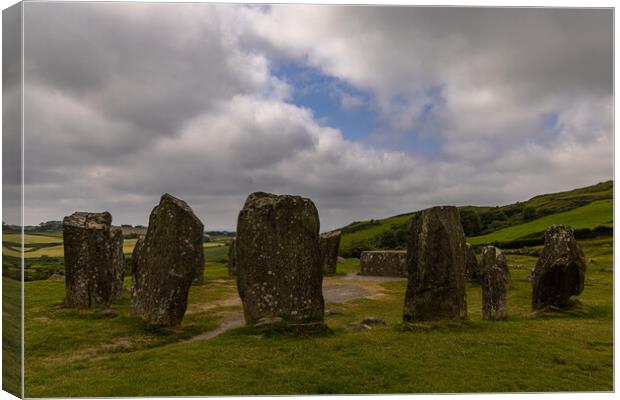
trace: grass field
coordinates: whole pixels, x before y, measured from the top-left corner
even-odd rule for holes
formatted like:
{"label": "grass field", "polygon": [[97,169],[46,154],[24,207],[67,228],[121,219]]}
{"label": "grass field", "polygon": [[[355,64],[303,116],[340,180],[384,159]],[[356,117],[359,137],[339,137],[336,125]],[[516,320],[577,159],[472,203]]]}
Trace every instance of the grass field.
{"label": "grass field", "polygon": [[535,233],[544,231],[549,225],[556,224],[568,224],[575,229],[586,228],[594,228],[598,226],[613,226],[613,200],[609,199],[605,200],[599,200],[578,208],[565,212],[553,214],[525,223],[502,229],[486,235],[466,238],[470,244],[482,244],[496,242],[505,242],[513,240]]}
{"label": "grass field", "polygon": [[[196,334],[214,329],[221,321],[239,310],[234,279],[228,277],[224,264],[208,260],[204,284],[191,287],[189,307],[181,330],[151,329],[130,316],[128,292],[114,307],[121,315],[111,320],[99,318],[96,311],[76,311],[63,308],[64,286],[62,282],[38,281],[26,282],[26,393],[28,397],[265,394],[486,392],[525,391],[612,391],[613,339],[612,238],[581,241],[586,256],[595,260],[588,267],[585,291],[577,298],[581,303],[569,311],[536,319],[529,319],[531,286],[526,276],[537,259],[527,256],[507,255],[514,284],[508,295],[509,320],[501,322],[481,321],[481,293],[478,285],[468,285],[469,321],[456,324],[417,325],[408,329],[400,325],[405,281],[380,283],[380,295],[325,307],[341,312],[326,316],[326,322],[334,334],[317,337],[294,337],[283,333],[261,334],[244,327],[230,330],[210,340],[189,342],[184,340]],[[370,315],[382,318],[388,323],[368,331],[350,332],[345,326]],[[345,282],[344,272],[358,270],[358,261],[351,259],[338,266],[338,276],[325,279],[333,282]]]}
{"label": "grass field", "polygon": [[344,233],[341,237],[341,245],[340,243],[341,250],[350,248],[355,242],[367,239],[390,229],[391,225],[399,225],[408,222],[411,218],[411,213],[406,215],[401,215],[379,220],[376,220],[376,223],[364,229],[348,233]]}
{"label": "grass field", "polygon": [[[583,228],[594,228],[600,225],[605,226],[612,226],[613,180],[563,192],[538,195],[526,201],[496,207],[480,206],[462,206],[458,208],[462,212],[467,210],[476,212],[482,220],[485,213],[501,213],[504,219],[495,220],[496,225],[490,223],[485,226],[480,236],[476,236],[475,243],[480,244],[496,241],[503,242],[519,238],[524,235],[543,231],[550,223],[567,223],[576,229]],[[377,220],[355,222],[344,227],[341,242],[341,255],[359,254],[361,250],[389,248],[398,248],[376,243],[380,235],[389,231],[395,232],[406,227],[414,212]],[[593,204],[597,204],[591,208],[582,208]],[[525,215],[526,209],[530,215],[527,219]],[[496,233],[500,239],[495,239]],[[568,214],[571,210],[575,213]],[[400,248],[404,248],[402,242]]]}
{"label": "grass field", "polygon": [[19,281],[14,280],[3,277],[2,286],[2,362],[3,375],[2,389],[11,393],[18,397],[21,397],[21,302],[21,289]]}

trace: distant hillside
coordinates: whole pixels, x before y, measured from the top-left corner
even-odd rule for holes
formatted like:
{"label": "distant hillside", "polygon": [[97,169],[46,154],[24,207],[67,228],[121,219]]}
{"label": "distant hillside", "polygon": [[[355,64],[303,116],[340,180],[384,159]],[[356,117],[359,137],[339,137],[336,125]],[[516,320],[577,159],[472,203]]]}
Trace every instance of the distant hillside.
{"label": "distant hillside", "polygon": [[[494,243],[507,246],[525,244],[533,244],[540,241],[542,233],[547,226],[554,223],[564,223],[583,230],[578,234],[589,235],[588,231],[600,227],[597,233],[608,232],[613,225],[613,180],[569,191],[535,196],[529,200],[498,207],[478,206],[467,206],[459,207],[462,223],[469,242],[476,244]],[[341,253],[346,256],[357,256],[361,250],[405,248],[408,223],[414,212],[382,219],[354,222],[342,228]]]}

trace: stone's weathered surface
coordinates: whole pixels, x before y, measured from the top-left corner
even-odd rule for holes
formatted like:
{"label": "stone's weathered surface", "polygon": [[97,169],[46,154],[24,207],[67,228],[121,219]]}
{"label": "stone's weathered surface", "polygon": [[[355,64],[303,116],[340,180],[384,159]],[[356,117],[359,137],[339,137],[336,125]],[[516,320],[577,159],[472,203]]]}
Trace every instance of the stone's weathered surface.
{"label": "stone's weathered surface", "polygon": [[577,295],[583,292],[586,268],[586,264],[583,253],[575,239],[573,229],[566,225],[551,225],[545,232],[544,248],[534,270],[532,277],[533,290],[532,299],[532,309],[537,310],[550,306],[559,307],[565,307],[568,303],[570,296]]}
{"label": "stone's weathered surface", "polygon": [[199,270],[204,267],[203,242],[203,224],[194,214],[190,207],[183,201],[165,193],[159,203],[151,212],[147,234],[138,240],[133,251],[133,265],[132,312],[146,321],[154,325],[176,326],[180,324],[186,309],[189,289]]}
{"label": "stone's weathered surface", "polygon": [[482,251],[479,265],[481,273],[483,273],[484,269],[494,265],[502,269],[504,277],[506,289],[510,289],[512,286],[512,281],[510,272],[503,253],[500,249],[493,246],[485,246]]}
{"label": "stone's weathered surface", "polygon": [[465,281],[466,245],[462,226],[457,208],[452,206],[440,206],[424,210],[415,214],[411,221],[409,242],[407,253],[408,277],[408,284],[406,292],[403,318],[405,322],[451,319],[464,319],[467,315]]}
{"label": "stone's weathered surface", "polygon": [[341,264],[346,262],[346,259],[344,257],[338,256],[337,258],[337,262]]}
{"label": "stone's weathered surface", "polygon": [[125,260],[123,248],[123,235],[121,227],[111,227],[110,231],[112,238],[112,265],[114,266],[113,270],[115,273],[112,283],[112,295],[114,299],[119,298],[122,296],[124,286]]}
{"label": "stone's weathered surface", "polygon": [[473,248],[469,243],[466,243],[467,256],[466,261],[466,275],[467,279],[471,282],[476,282],[480,283],[481,279],[480,267]]}
{"label": "stone's weathered surface", "polygon": [[121,296],[123,288],[123,277],[125,266],[123,254],[123,238],[120,229],[111,226],[112,217],[108,212],[98,213],[77,212],[69,216],[65,217],[63,221],[63,233],[65,266],[66,306],[71,307],[85,308],[96,307],[106,307],[113,301]]}
{"label": "stone's weathered surface", "polygon": [[365,251],[360,254],[360,275],[368,276],[407,277],[407,251],[403,250],[383,250],[379,251]]}
{"label": "stone's weathered surface", "polygon": [[297,196],[279,195],[258,192],[249,195],[238,217],[236,245],[237,286],[243,305],[246,323],[253,324],[265,317],[278,317],[290,324],[305,322],[322,322],[324,317],[324,301],[322,291],[322,260],[319,247],[319,220],[318,211],[310,199]]}
{"label": "stone's weathered surface", "polygon": [[505,319],[507,315],[506,296],[507,291],[510,280],[508,268],[501,250],[493,246],[486,246],[482,249],[480,267],[481,273],[482,295],[482,309],[483,319],[488,320],[498,320]]}
{"label": "stone's weathered surface", "polygon": [[321,234],[319,238],[320,250],[322,259],[323,271],[323,275],[332,275],[336,273],[336,269],[341,236],[341,232],[338,230]]}
{"label": "stone's weathered surface", "polygon": [[229,243],[228,260],[228,275],[231,276],[236,276],[236,238],[232,238]]}

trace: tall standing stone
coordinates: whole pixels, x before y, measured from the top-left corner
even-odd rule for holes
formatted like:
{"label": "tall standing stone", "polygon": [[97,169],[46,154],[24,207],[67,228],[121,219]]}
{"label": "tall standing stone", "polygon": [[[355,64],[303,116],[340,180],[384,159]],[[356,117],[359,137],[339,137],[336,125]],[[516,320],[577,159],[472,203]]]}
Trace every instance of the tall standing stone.
{"label": "tall standing stone", "polygon": [[145,237],[138,240],[133,253],[133,285],[132,312],[148,322],[155,325],[176,326],[180,324],[186,310],[189,289],[196,276],[198,269],[202,269],[204,265],[203,242],[203,225],[186,203],[168,194],[164,194],[159,203],[151,212],[148,229]]}
{"label": "tall standing stone", "polygon": [[336,273],[338,257],[341,235],[341,231],[337,230],[335,231],[327,232],[320,235],[319,239],[320,241],[320,249],[322,258],[323,272],[324,275],[332,275]]}
{"label": "tall standing stone", "polygon": [[533,290],[532,299],[532,308],[537,311],[547,306],[564,307],[568,304],[568,300],[571,296],[580,294],[584,288],[586,262],[582,251],[575,239],[573,229],[567,225],[551,225],[545,232],[544,247],[541,255],[536,264],[532,277]]}
{"label": "tall standing stone", "polygon": [[473,248],[469,243],[466,243],[467,256],[466,261],[466,275],[467,279],[471,282],[476,282],[480,283],[481,280],[480,267]]}
{"label": "tall standing stone", "polygon": [[323,322],[324,314],[324,301],[322,293],[322,261],[319,245],[319,220],[318,211],[310,199],[297,196],[279,195],[258,192],[249,195],[238,217],[236,247],[237,285],[239,294],[243,304],[246,323],[253,324],[262,319],[282,319],[288,323]]}
{"label": "tall standing stone", "polygon": [[112,216],[107,212],[99,213],[77,212],[69,216],[65,217],[63,221],[63,232],[65,271],[66,303],[68,307],[88,308],[93,307],[105,307],[122,295],[125,264],[123,254],[123,240],[121,228],[111,226]]}
{"label": "tall standing stone", "polygon": [[480,263],[482,292],[482,309],[483,319],[488,320],[498,320],[505,319],[507,315],[506,295],[510,279],[509,271],[503,254],[500,249],[493,246],[485,246],[482,250]]}
{"label": "tall standing stone", "polygon": [[228,272],[229,276],[236,276],[236,238],[232,238],[229,243],[228,260]]}
{"label": "tall standing stone", "polygon": [[408,284],[406,292],[403,318],[405,322],[450,319],[464,319],[467,315],[465,281],[466,245],[462,226],[457,208],[452,206],[439,206],[417,212],[412,219],[410,229],[410,236],[407,253],[408,277]]}

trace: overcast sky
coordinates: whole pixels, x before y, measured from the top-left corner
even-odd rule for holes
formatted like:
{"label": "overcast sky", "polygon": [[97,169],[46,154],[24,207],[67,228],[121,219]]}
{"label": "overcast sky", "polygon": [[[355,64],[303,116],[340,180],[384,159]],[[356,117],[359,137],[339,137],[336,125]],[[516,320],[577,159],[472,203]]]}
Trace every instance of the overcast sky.
{"label": "overcast sky", "polygon": [[435,8],[283,5],[269,6],[133,3],[25,3],[25,223],[59,219],[75,211],[111,211],[115,223],[146,224],[150,211],[165,191],[186,200],[209,229],[235,229],[237,215],[247,195],[255,191],[304,195],[312,199],[320,212],[322,231],[357,220],[378,218],[440,204],[498,205],[613,178],[612,10]]}

